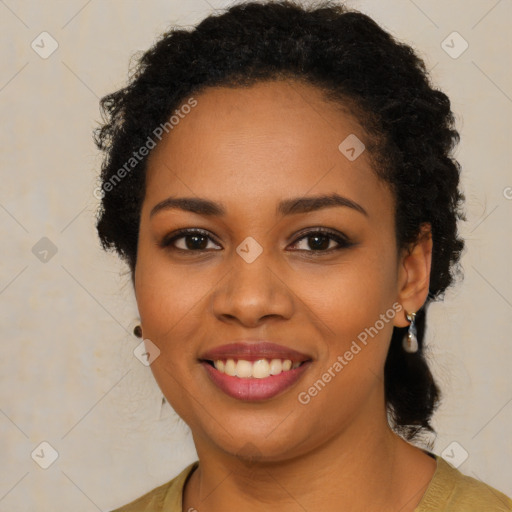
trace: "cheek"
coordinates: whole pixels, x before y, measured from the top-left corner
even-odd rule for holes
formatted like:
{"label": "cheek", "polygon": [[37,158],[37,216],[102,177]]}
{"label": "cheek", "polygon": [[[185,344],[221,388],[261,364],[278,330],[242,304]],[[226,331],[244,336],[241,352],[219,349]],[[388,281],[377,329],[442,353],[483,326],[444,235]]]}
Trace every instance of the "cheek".
{"label": "cheek", "polygon": [[383,397],[377,396],[380,392],[385,362],[393,329],[393,319],[396,313],[395,296],[396,285],[395,280],[394,254],[388,254],[375,258],[362,255],[321,278],[313,279],[321,286],[310,288],[310,306],[316,316],[322,319],[323,331],[319,339],[325,343],[316,369],[304,383],[297,397],[300,410],[314,418],[322,418],[321,428],[327,430],[338,428],[366,404],[383,403]]}
{"label": "cheek", "polygon": [[333,265],[310,266],[307,270],[294,269],[293,290],[322,321],[332,331],[331,336],[340,335],[338,339],[347,341],[348,336],[356,336],[362,330],[374,324],[377,319],[391,307],[396,297],[396,282],[397,276],[395,255],[391,252],[379,251],[365,247],[353,251],[343,262]]}
{"label": "cheek", "polygon": [[[277,292],[290,294],[290,300],[295,301],[295,311],[302,309],[314,322],[315,317],[323,323],[326,335],[340,335],[341,339],[356,335],[362,330],[372,325],[393,303],[396,290],[396,266],[395,255],[389,250],[379,250],[379,247],[389,247],[390,243],[380,243],[371,244],[366,242],[364,246],[351,251],[340,263],[328,264],[295,261],[279,270],[279,274],[286,285]],[[145,336],[172,340],[173,336],[186,339],[187,331],[213,320],[210,303],[213,292],[225,285],[223,273],[229,281],[229,268],[214,265],[211,260],[189,264],[173,264],[164,251],[156,250],[149,241],[141,238],[135,276],[136,296]]]}
{"label": "cheek", "polygon": [[[276,293],[286,294],[293,305],[293,314],[282,327],[292,333],[309,333],[318,347],[317,368],[291,399],[297,413],[305,425],[309,423],[317,425],[319,431],[335,431],[364,404],[372,402],[369,398],[378,388],[387,351],[387,342],[392,330],[392,321],[387,322],[374,336],[368,334],[364,344],[361,337],[394,303],[396,286],[396,266],[394,254],[378,248],[393,246],[380,240],[360,247],[335,264],[316,264],[294,261],[289,265],[283,264],[280,272],[275,271],[286,285],[280,286],[274,277],[269,277],[269,285],[274,282]],[[230,277],[227,266],[215,266],[210,262],[182,265],[172,264],[164,251],[155,250],[154,245],[147,241],[140,245],[135,276],[136,296],[145,337],[151,339],[162,351],[151,367],[156,381],[175,410],[194,429],[210,428],[201,423],[205,414],[201,407],[204,397],[197,383],[201,381],[200,369],[196,363],[197,347],[193,340],[204,339],[219,325],[212,306],[213,295],[228,285]],[[245,424],[249,432],[255,418],[251,417]],[[226,418],[239,412],[226,409]],[[353,347],[354,340],[360,349]]]}
{"label": "cheek", "polygon": [[188,323],[197,316],[199,308],[203,305],[205,296],[215,282],[215,276],[210,272],[205,272],[205,266],[198,265],[193,268],[189,265],[175,265],[171,264],[164,251],[147,248],[141,242],[139,249],[135,278],[136,300],[144,329],[144,333],[159,338],[172,336],[172,330],[179,330],[185,318]]}
{"label": "cheek", "polygon": [[161,352],[151,365],[151,370],[158,385],[176,412],[190,424],[194,422],[195,415],[192,411],[195,401],[190,399],[191,394],[197,393],[193,389],[194,376],[197,371],[195,344],[186,342],[197,337],[197,329],[204,324],[204,305],[205,296],[215,280],[208,281],[206,272],[197,272],[183,266],[171,265],[162,251],[140,244],[135,275],[135,291],[144,337],[156,344]]}

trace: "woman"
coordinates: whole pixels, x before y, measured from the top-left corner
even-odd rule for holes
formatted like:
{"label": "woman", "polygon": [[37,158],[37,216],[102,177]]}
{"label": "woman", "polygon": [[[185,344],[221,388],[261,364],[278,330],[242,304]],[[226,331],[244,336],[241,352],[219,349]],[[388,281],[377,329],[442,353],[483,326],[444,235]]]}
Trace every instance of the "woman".
{"label": "woman", "polygon": [[494,488],[466,476],[429,451],[409,442],[432,430],[430,421],[440,396],[424,356],[426,309],[453,281],[464,242],[457,236],[457,221],[463,219],[458,164],[451,153],[458,140],[448,97],[431,86],[422,61],[409,46],[400,44],[365,15],[329,3],[308,9],[289,2],[251,3],[234,6],[219,16],[210,16],[191,31],[171,30],[144,54],[128,86],[101,100],[107,118],[95,141],[106,154],[102,172],[102,204],[97,227],[104,248],[116,250],[130,266],[141,322],[135,333],[144,338],[147,360],[165,397],[191,429],[199,460],[175,478],[117,511],[339,511],[477,511],[512,510],[512,501]]}

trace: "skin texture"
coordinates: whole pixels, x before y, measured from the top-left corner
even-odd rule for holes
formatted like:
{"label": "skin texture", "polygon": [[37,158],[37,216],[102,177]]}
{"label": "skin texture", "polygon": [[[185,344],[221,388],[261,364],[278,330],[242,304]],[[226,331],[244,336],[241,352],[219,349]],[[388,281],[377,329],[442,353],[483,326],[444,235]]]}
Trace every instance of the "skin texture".
{"label": "skin texture", "polygon": [[[198,104],[154,149],[148,161],[146,191],[141,214],[135,289],[144,338],[156,344],[162,352],[150,367],[167,400],[191,428],[200,463],[185,487],[183,509],[218,510],[267,510],[339,510],[342,502],[347,510],[413,511],[435,470],[435,461],[391,432],[386,419],[382,374],[393,326],[408,326],[403,309],[305,406],[297,401],[297,394],[308,389],[345,352],[364,329],[371,326],[397,302],[407,311],[417,311],[427,298],[432,245],[428,230],[410,250],[397,252],[394,225],[394,197],[387,184],[377,177],[365,152],[352,162],[339,151],[338,146],[350,133],[365,141],[365,134],[355,119],[324,100],[318,88],[289,80],[265,82],[246,88],[208,88],[196,97]],[[269,340],[307,353],[313,362],[295,385],[278,396],[262,402],[242,402],[228,396],[214,386],[198,360],[201,352],[248,336]],[[336,193],[362,205],[367,215],[345,205],[285,216],[276,214],[276,204],[285,199]],[[169,197],[200,197],[223,204],[225,216],[201,215],[177,209],[163,209],[151,216],[154,206]],[[212,235],[204,240],[206,251],[186,252],[159,245],[165,237],[181,228],[201,228]],[[320,227],[344,234],[354,244],[327,252],[317,251],[304,235]],[[264,250],[252,264],[241,258],[235,249],[250,235]],[[180,238],[173,245],[186,250],[186,239]],[[325,248],[339,247],[337,241],[326,239]]]}

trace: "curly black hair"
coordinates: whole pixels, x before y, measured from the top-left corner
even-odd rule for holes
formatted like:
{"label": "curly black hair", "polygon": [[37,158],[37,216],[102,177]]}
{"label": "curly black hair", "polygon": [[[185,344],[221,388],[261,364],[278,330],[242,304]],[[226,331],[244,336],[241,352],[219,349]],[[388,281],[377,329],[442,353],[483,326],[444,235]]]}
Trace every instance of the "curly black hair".
{"label": "curly black hair", "polygon": [[323,2],[311,8],[289,1],[239,3],[219,14],[212,14],[190,30],[173,27],[140,57],[127,86],[101,99],[103,124],[95,130],[95,142],[105,155],[101,172],[101,204],[98,214],[97,229],[103,248],[115,250],[128,264],[133,275],[137,259],[137,243],[141,207],[145,190],[145,169],[148,151],[139,151],[148,146],[158,127],[170,127],[170,116],[194,95],[211,86],[246,87],[261,81],[284,79],[301,80],[316,87],[342,107],[349,107],[368,135],[367,148],[376,174],[388,183],[395,196],[397,248],[406,248],[417,239],[425,222],[431,225],[433,249],[429,295],[416,317],[419,347],[416,353],[404,352],[401,342],[407,328],[395,327],[385,365],[385,395],[389,419],[394,430],[410,441],[421,433],[434,432],[429,420],[440,401],[440,392],[426,361],[423,345],[426,325],[426,309],[431,301],[442,298],[447,288],[461,271],[459,261],[465,242],[458,237],[457,222],[465,219],[462,205],[464,197],[459,188],[460,166],[453,156],[453,150],[459,141],[449,98],[431,84],[424,62],[408,45],[398,41],[366,15],[333,2]]}

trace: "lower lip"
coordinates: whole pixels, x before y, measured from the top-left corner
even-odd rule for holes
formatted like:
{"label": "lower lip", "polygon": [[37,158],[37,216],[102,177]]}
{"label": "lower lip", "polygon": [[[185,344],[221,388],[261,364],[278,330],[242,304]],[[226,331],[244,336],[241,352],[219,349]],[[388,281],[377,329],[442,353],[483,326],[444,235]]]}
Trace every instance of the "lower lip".
{"label": "lower lip", "polygon": [[222,373],[206,362],[201,363],[214,384],[225,393],[234,398],[245,401],[257,401],[269,399],[281,393],[297,382],[309,365],[311,361],[307,361],[297,368],[292,370],[284,371],[277,375],[259,379],[257,378],[241,378],[232,376]]}

